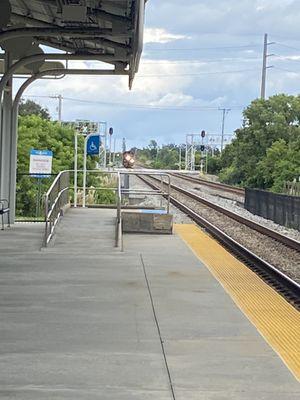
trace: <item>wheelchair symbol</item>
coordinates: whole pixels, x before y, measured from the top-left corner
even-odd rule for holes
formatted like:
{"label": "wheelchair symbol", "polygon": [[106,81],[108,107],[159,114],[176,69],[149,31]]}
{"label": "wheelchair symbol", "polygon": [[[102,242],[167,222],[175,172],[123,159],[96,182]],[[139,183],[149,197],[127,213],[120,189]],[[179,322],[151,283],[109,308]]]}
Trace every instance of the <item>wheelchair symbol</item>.
{"label": "wheelchair symbol", "polygon": [[98,148],[93,141],[92,141],[90,145],[90,151],[94,151],[98,150]]}

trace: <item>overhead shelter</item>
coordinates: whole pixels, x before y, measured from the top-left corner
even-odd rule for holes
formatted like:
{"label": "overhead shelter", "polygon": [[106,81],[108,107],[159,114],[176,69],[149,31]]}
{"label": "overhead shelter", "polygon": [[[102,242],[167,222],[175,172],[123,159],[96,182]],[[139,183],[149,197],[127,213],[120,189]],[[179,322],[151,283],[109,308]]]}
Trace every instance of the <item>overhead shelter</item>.
{"label": "overhead shelter", "polygon": [[[0,124],[0,198],[7,198],[10,202],[13,217],[15,206],[15,199],[17,131],[17,118],[18,102],[23,90],[36,79],[47,76],[72,74],[113,75],[128,75],[130,88],[137,71],[142,51],[143,40],[145,0],[0,0],[0,46],[3,50],[1,67],[0,96],[1,103]],[[97,60],[107,63],[107,68],[96,70],[77,70],[65,68],[59,61],[63,60]],[[13,77],[18,74],[28,75],[28,84],[25,84],[14,100],[12,95]],[[46,53],[45,48],[40,45],[50,47],[51,51]]]}

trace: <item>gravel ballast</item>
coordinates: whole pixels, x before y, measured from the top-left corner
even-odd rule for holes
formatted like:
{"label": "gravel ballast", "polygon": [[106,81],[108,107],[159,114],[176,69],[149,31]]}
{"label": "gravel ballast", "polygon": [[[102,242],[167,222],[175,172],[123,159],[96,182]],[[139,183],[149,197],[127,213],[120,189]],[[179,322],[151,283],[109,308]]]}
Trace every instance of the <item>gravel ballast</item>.
{"label": "gravel ballast", "polygon": [[[235,240],[269,263],[274,266],[300,284],[300,253],[282,244],[275,240],[256,231],[209,207],[204,205],[173,189],[172,188],[171,193],[173,197],[182,202],[216,226]],[[175,183],[173,177],[172,178],[172,183]],[[185,188],[181,183],[181,187]],[[199,191],[195,192],[199,195]]]}
{"label": "gravel ballast", "polygon": [[234,194],[225,193],[228,198],[224,198],[224,193],[200,184],[196,184],[189,181],[171,176],[171,183],[188,190],[211,202],[212,202],[254,222],[258,223],[281,234],[296,240],[300,242],[300,232],[296,230],[290,229],[283,226],[279,225],[272,221],[259,216],[253,214],[241,207],[240,204],[243,200],[243,198]]}

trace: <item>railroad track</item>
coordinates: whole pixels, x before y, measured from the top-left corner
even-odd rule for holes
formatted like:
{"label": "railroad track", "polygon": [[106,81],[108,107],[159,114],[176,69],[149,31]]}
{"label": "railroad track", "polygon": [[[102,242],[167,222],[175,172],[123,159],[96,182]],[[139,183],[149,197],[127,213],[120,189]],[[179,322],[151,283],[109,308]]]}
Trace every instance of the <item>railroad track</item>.
{"label": "railroad track", "polygon": [[[272,265],[232,238],[205,218],[178,199],[171,195],[170,200],[172,204],[186,214],[200,226],[206,229],[206,231],[214,237],[255,272],[285,298],[296,308],[300,311],[300,285],[285,274],[276,267]],[[246,219],[221,207],[207,201],[196,195],[174,185],[171,185],[172,189],[177,191],[195,200],[212,207],[220,212],[226,211],[226,216],[230,213],[234,214],[234,219],[243,224],[246,222],[247,226],[273,239],[300,253],[300,243],[271,230]],[[143,176],[138,176],[143,182],[154,189],[158,189],[155,183],[161,182],[151,176],[151,181]]]}
{"label": "railroad track", "polygon": [[188,176],[185,174],[179,173],[173,172],[175,173],[170,173],[171,176],[177,177],[182,179],[188,181],[195,183],[204,185],[212,188],[215,189],[234,194],[244,197],[245,195],[245,190],[243,189],[220,183],[209,181],[199,178]]}

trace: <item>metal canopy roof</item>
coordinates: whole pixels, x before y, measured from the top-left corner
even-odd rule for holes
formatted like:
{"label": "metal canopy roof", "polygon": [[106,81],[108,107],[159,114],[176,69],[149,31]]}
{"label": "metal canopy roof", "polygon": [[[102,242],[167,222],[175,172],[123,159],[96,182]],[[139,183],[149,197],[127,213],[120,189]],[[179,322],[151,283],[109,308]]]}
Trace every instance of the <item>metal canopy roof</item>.
{"label": "metal canopy roof", "polygon": [[1,0],[0,6],[0,46],[4,49],[11,45],[17,47],[26,37],[31,38],[36,45],[41,44],[45,45],[74,54],[91,55],[99,55],[99,59],[110,56],[110,63],[115,65],[116,71],[128,70],[131,82],[137,71],[142,50],[144,19],[144,9],[146,0]]}

